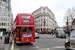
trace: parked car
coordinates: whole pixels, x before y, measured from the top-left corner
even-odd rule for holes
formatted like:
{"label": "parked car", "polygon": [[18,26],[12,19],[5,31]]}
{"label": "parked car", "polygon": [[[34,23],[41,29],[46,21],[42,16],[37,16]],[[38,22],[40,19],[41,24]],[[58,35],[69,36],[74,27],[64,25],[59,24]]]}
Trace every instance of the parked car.
{"label": "parked car", "polygon": [[36,32],[35,33],[35,38],[39,38],[40,36],[40,34]]}
{"label": "parked car", "polygon": [[42,31],[39,33],[43,34],[47,34],[47,31]]}
{"label": "parked car", "polygon": [[66,36],[65,32],[60,30],[61,31],[57,31],[56,33],[56,37],[61,38],[62,37],[66,38]]}
{"label": "parked car", "polygon": [[71,32],[70,36],[65,42],[65,48],[68,49],[75,49],[75,30]]}

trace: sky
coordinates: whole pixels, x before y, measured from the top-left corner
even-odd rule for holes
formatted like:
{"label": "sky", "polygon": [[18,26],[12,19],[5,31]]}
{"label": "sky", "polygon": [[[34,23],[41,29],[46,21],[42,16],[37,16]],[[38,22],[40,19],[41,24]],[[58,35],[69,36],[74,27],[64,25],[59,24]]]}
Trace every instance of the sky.
{"label": "sky", "polygon": [[65,10],[66,12],[68,8],[70,8],[75,7],[75,0],[11,0],[11,6],[13,17],[14,20],[16,16],[18,13],[31,13],[42,6],[47,6],[53,13],[55,15],[56,21],[58,25],[58,26],[63,27],[65,24],[64,18],[65,14]]}

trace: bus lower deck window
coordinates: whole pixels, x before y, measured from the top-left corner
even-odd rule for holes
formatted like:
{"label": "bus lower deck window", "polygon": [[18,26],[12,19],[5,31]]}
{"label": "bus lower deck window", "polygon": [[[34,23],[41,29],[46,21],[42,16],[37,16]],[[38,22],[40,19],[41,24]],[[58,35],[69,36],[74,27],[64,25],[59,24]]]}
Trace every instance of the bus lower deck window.
{"label": "bus lower deck window", "polygon": [[22,32],[32,32],[32,27],[23,27],[22,30]]}

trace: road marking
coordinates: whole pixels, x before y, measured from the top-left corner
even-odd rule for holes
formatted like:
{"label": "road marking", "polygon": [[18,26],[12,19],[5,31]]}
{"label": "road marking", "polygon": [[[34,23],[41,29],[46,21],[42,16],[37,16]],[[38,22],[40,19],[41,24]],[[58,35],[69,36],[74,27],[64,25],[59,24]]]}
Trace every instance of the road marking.
{"label": "road marking", "polygon": [[30,49],[37,48],[35,47],[30,47]]}
{"label": "road marking", "polygon": [[14,39],[12,42],[11,50],[14,50]]}
{"label": "road marking", "polygon": [[63,46],[55,46],[50,48],[46,48],[38,49],[39,50],[47,50],[59,48],[66,48]]}
{"label": "road marking", "polygon": [[30,47],[30,49],[36,48],[40,48],[37,46],[33,47]]}
{"label": "road marking", "polygon": [[34,44],[33,44],[34,46],[36,45]]}
{"label": "road marking", "polygon": [[35,46],[36,45],[31,42],[31,44]]}
{"label": "road marking", "polygon": [[54,48],[65,48],[65,46],[54,46]]}
{"label": "road marking", "polygon": [[19,49],[13,49],[16,50],[21,50]]}
{"label": "road marking", "polygon": [[47,50],[45,49],[36,49],[39,50]]}
{"label": "road marking", "polygon": [[37,45],[36,48],[39,48]]}
{"label": "road marking", "polygon": [[50,48],[47,48],[47,50],[50,50]]}
{"label": "road marking", "polygon": [[30,49],[36,48],[40,48],[39,47],[32,43],[35,47],[30,47]]}

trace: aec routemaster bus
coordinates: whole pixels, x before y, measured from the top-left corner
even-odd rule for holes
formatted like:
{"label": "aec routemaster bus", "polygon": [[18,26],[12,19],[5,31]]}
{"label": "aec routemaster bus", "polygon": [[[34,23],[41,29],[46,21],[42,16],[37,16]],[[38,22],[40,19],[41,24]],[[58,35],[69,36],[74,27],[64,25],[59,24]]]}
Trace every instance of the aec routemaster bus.
{"label": "aec routemaster bus", "polygon": [[13,25],[14,29],[13,31],[14,33],[14,38],[16,43],[26,43],[35,42],[35,27],[34,18],[32,14],[23,13],[19,13],[19,15],[18,13],[14,22],[14,27]]}

